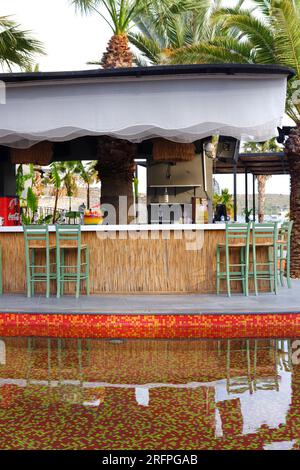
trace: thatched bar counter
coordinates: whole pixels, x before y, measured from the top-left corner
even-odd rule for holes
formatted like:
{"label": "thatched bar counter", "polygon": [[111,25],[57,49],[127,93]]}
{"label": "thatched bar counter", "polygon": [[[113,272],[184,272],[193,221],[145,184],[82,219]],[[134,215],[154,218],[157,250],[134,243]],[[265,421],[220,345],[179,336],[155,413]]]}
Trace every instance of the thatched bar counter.
{"label": "thatched bar counter", "polygon": [[[216,244],[225,239],[225,224],[187,225],[166,225],[82,226],[82,242],[88,244],[90,251],[90,277],[92,294],[139,293],[215,293],[215,277],[216,269],[215,260]],[[0,242],[3,252],[3,287],[5,293],[25,293],[25,261],[23,227],[0,227]],[[73,293],[74,285],[66,288],[66,293]],[[44,292],[44,286],[37,285],[37,292]],[[50,226],[51,237],[55,237],[55,228]],[[53,294],[56,286],[53,285]]]}

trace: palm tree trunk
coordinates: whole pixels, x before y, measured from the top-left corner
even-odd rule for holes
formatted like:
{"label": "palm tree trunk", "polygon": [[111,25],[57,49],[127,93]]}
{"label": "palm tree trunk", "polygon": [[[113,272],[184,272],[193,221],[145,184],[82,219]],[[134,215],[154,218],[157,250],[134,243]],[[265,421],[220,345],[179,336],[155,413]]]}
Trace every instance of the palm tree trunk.
{"label": "palm tree trunk", "polygon": [[126,34],[121,34],[119,35],[113,35],[109,41],[106,51],[102,57],[101,63],[102,67],[106,69],[111,68],[133,67],[133,55],[130,49],[129,44],[128,38]]}
{"label": "palm tree trunk", "polygon": [[[109,175],[108,175],[101,178],[101,206],[106,205],[112,205],[115,209],[116,217],[115,224],[125,224],[129,223],[133,219],[133,215],[129,216],[128,213],[129,209],[132,208],[130,212],[133,214],[134,198],[133,199],[132,182],[124,178],[120,178],[118,174],[114,173]],[[122,203],[119,196],[125,196],[126,198]],[[112,219],[110,223],[114,223]]]}
{"label": "palm tree trunk", "polygon": [[265,200],[266,182],[267,178],[266,175],[259,175],[258,177],[257,175],[258,187],[258,220],[261,224],[264,220],[265,212]]}
{"label": "palm tree trunk", "polygon": [[56,220],[56,216],[58,201],[59,190],[57,187],[55,194],[55,202],[54,207],[53,220],[53,224],[55,224]]}
{"label": "palm tree trunk", "polygon": [[87,209],[90,209],[90,185],[91,184],[87,183]]}
{"label": "palm tree trunk", "polygon": [[291,277],[296,278],[300,278],[300,123],[298,123],[297,128],[292,131],[286,143],[285,151],[289,158],[290,178],[290,220],[294,221],[292,237],[291,238]]}
{"label": "palm tree trunk", "polygon": [[[133,189],[133,183],[135,168],[134,158],[136,153],[136,145],[125,140],[116,139],[108,137],[102,137],[98,138],[97,153],[98,164],[94,167],[98,172],[101,183],[101,205],[106,204],[110,204],[114,207],[116,214],[116,218],[115,223],[127,223],[133,217],[128,217],[128,209],[134,204]],[[124,213],[126,208],[120,208],[120,196],[126,196],[127,208],[126,213]]]}
{"label": "palm tree trunk", "polygon": [[[114,206],[116,213],[116,223],[120,223],[120,219],[124,224],[132,219],[127,217],[127,214],[121,213],[119,205],[119,196],[126,196],[128,209],[133,203],[133,182],[135,165],[134,160],[136,153],[136,146],[128,141],[109,137],[98,138],[98,158],[99,162],[96,168],[98,171],[101,184],[101,204],[110,204]],[[112,36],[108,44],[106,51],[103,56],[101,64],[105,69],[112,68],[132,67],[133,63],[133,55],[130,49],[127,34]]]}

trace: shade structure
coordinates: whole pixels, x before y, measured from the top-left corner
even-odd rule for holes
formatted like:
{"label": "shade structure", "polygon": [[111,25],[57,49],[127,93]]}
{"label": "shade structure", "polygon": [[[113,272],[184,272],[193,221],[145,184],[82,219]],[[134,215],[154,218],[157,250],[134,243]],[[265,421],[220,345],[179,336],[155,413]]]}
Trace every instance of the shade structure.
{"label": "shade structure", "polygon": [[285,107],[287,80],[293,73],[290,69],[278,66],[249,66],[234,64],[232,65],[218,65],[168,66],[112,70],[100,70],[58,73],[2,74],[0,80],[6,81],[6,104],[0,105],[0,145],[21,148],[26,148],[40,141],[65,141],[88,135],[107,135],[136,142],[156,137],[160,137],[179,142],[192,142],[214,134],[231,136],[241,140],[260,141],[269,139],[277,135],[277,127],[281,125]]}
{"label": "shade structure", "polygon": [[287,156],[284,152],[271,152],[259,153],[240,153],[236,163],[231,159],[226,160],[217,158],[214,162],[214,174],[233,174],[235,168],[237,173],[250,173],[254,175],[280,175],[289,174],[289,160]]}

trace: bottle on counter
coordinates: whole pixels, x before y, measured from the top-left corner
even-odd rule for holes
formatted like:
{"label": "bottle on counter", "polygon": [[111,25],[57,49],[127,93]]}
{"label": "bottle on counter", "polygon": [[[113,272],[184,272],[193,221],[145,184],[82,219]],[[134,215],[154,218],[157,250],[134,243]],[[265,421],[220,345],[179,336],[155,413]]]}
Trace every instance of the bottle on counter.
{"label": "bottle on counter", "polygon": [[201,201],[201,209],[203,216],[203,223],[208,225],[209,219],[208,203],[207,199],[202,198]]}
{"label": "bottle on counter", "polygon": [[165,188],[165,194],[164,192],[163,202],[167,204],[169,203],[169,196],[167,188]]}

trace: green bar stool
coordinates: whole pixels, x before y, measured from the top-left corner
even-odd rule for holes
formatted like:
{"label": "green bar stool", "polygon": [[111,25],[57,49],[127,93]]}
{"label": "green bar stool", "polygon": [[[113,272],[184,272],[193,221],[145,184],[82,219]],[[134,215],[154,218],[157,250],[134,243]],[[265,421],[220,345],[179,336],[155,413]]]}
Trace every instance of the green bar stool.
{"label": "green bar stool", "polygon": [[[225,243],[218,244],[216,256],[217,256],[217,271],[216,275],[217,287],[217,294],[220,294],[220,281],[226,279],[227,293],[230,298],[231,294],[231,281],[241,281],[242,283],[243,293],[248,297],[248,284],[249,262],[250,230],[251,223],[226,223],[226,228]],[[237,249],[239,252],[239,263],[230,263],[230,254]],[[222,252],[225,252],[225,261],[221,261]],[[225,265],[225,270],[220,268]]]}
{"label": "green bar stool", "polygon": [[4,294],[3,293],[3,282],[2,265],[2,248],[0,244],[0,295]]}
{"label": "green bar stool", "polygon": [[[34,295],[35,287],[35,283],[40,282],[46,282],[46,297],[50,298],[50,281],[56,279],[55,262],[51,263],[50,256],[53,251],[55,254],[55,244],[50,244],[48,225],[24,225],[23,227],[25,244],[26,270],[27,296],[30,297]],[[36,251],[41,251],[45,252],[45,264],[36,264]]]}
{"label": "green bar stool", "polygon": [[[60,225],[56,225],[56,254],[57,276],[57,297],[59,298],[64,292],[64,282],[76,282],[76,298],[79,298],[81,281],[86,281],[86,293],[88,296],[90,292],[89,277],[89,248],[81,243],[81,225],[67,225],[64,224]],[[76,254],[76,264],[66,264],[65,257],[65,250],[74,250]],[[81,256],[84,252],[84,258]]]}
{"label": "green bar stool", "polygon": [[[255,294],[258,295],[258,280],[267,280],[270,284],[270,291],[277,294],[277,286],[278,282],[277,275],[278,247],[278,222],[262,223],[257,223],[253,222],[252,229],[252,254],[253,258],[252,262],[253,268],[250,274],[254,280],[254,286]],[[257,262],[257,247],[265,247],[268,251],[268,257],[266,261]]]}
{"label": "green bar stool", "polygon": [[[279,250],[278,251],[279,255],[278,259],[279,263],[279,272],[278,272],[280,280],[281,285],[284,286],[284,275],[286,275],[287,284],[288,288],[291,288],[290,269],[290,256],[291,236],[293,225],[293,220],[288,222],[284,222],[279,229],[278,236],[278,246]],[[286,266],[283,265],[286,263]]]}

